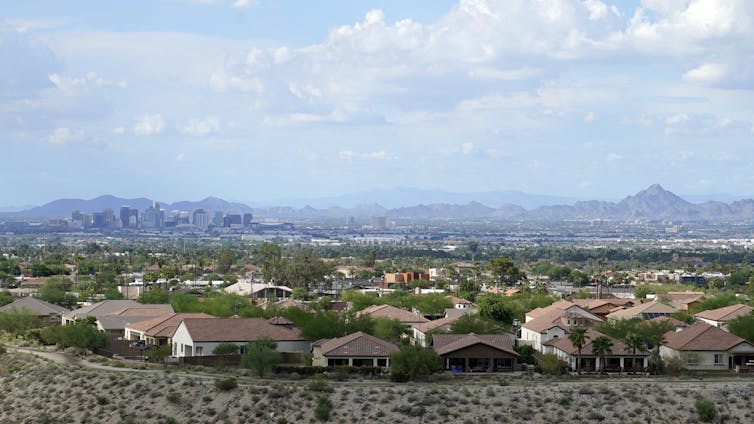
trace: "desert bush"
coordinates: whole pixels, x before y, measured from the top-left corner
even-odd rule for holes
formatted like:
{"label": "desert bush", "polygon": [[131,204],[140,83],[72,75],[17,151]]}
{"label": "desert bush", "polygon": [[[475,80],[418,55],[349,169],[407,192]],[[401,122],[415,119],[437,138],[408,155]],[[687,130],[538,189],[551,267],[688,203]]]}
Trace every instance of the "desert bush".
{"label": "desert bush", "polygon": [[433,374],[442,370],[442,360],[433,350],[410,345],[401,347],[401,351],[390,355],[390,364],[391,380],[399,382],[414,381],[425,378]]}
{"label": "desert bush", "polygon": [[309,382],[308,387],[309,391],[326,393],[333,392],[332,386],[326,381],[320,377],[321,378],[314,378]]}
{"label": "desert bush", "polygon": [[228,377],[224,379],[219,379],[215,381],[215,387],[220,390],[224,391],[228,391],[236,388],[238,385],[237,381],[235,377]]}
{"label": "desert bush", "polygon": [[318,398],[316,406],[314,412],[315,417],[320,421],[324,422],[329,420],[330,415],[332,408],[332,403],[328,397],[323,395]]}
{"label": "desert bush", "polygon": [[240,346],[233,343],[225,343],[220,343],[213,351],[213,355],[225,355],[238,354],[240,350]]}
{"label": "desert bush", "polygon": [[538,355],[536,368],[540,373],[552,375],[560,375],[564,374],[569,365],[566,362],[561,360],[555,354],[550,353],[546,354]]}
{"label": "desert bush", "polygon": [[712,401],[704,399],[697,399],[694,404],[699,420],[703,422],[712,422],[716,418],[718,414],[716,406]]}

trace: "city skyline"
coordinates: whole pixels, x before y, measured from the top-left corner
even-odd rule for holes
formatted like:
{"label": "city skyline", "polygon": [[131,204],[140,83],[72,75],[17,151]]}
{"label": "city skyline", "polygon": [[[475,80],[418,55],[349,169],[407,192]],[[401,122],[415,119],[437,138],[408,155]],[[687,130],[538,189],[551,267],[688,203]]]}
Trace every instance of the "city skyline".
{"label": "city skyline", "polygon": [[754,4],[744,1],[678,0],[556,0],[546,1],[442,0],[314,3],[233,0],[165,0],[103,5],[98,2],[4,2],[0,18],[0,140],[4,153],[2,207],[37,205],[59,198],[92,198],[109,192],[124,197],[150,196],[168,202],[214,196],[252,204],[287,199],[318,198],[403,186],[460,193],[508,190],[581,199],[617,199],[658,182],[673,192],[691,195],[726,194],[748,198],[753,194],[754,112]]}

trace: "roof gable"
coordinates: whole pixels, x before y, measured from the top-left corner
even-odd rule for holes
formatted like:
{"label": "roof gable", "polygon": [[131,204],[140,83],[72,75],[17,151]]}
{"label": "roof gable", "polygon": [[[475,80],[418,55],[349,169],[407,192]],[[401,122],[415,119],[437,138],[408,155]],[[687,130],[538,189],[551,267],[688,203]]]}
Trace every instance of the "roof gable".
{"label": "roof gable", "polygon": [[433,348],[438,355],[443,355],[479,344],[481,344],[492,348],[515,356],[519,356],[513,347],[513,337],[509,334],[472,334],[438,334],[433,336]]}
{"label": "roof gable", "polygon": [[322,354],[325,356],[338,356],[342,357],[346,356],[351,357],[357,356],[374,357],[385,357],[400,350],[396,345],[363,332],[358,332],[339,338],[317,342],[321,347]]}
{"label": "roof gable", "polygon": [[680,331],[671,331],[665,334],[665,341],[664,345],[675,350],[686,351],[725,351],[730,349],[743,343],[753,346],[745,340],[721,329],[703,322],[698,322]]}
{"label": "roof gable", "polygon": [[742,304],[737,304],[721,308],[710,310],[700,312],[694,315],[695,317],[709,320],[722,322],[734,319],[735,318],[751,314],[754,309],[750,306]]}
{"label": "roof gable", "polygon": [[186,318],[181,322],[194,342],[246,342],[266,338],[276,341],[305,341],[297,328],[279,325],[274,325],[262,318]]}

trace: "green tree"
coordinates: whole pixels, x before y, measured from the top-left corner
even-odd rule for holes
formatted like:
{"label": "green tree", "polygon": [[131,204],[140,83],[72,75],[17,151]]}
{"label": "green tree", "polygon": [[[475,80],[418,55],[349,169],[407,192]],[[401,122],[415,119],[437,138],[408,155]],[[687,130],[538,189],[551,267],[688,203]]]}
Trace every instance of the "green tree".
{"label": "green tree", "polygon": [[559,375],[564,374],[569,365],[566,362],[559,359],[556,354],[552,353],[548,353],[546,354],[542,354],[537,356],[536,360],[537,364],[536,366],[539,372],[550,375]]}
{"label": "green tree", "polygon": [[612,354],[613,342],[609,337],[603,336],[599,336],[592,340],[592,350],[595,355],[599,358],[600,362],[600,369],[604,374],[607,361],[607,356]]}
{"label": "green tree", "polygon": [[154,345],[147,349],[146,355],[149,360],[150,361],[167,365],[165,359],[171,355],[171,345],[165,344],[161,346]]}
{"label": "green tree", "polygon": [[20,309],[14,308],[7,312],[0,313],[0,330],[16,335],[22,335],[28,330],[39,326],[40,324],[39,319],[31,312],[25,308]]}
{"label": "green tree", "polygon": [[406,327],[398,320],[394,318],[382,317],[373,318],[373,329],[371,334],[381,339],[395,343],[400,342],[402,335],[406,330]]}
{"label": "green tree", "polygon": [[717,408],[714,402],[706,399],[697,399],[694,404],[698,417],[701,422],[713,422],[717,417],[718,413]]}
{"label": "green tree", "polygon": [[282,278],[285,266],[285,264],[282,258],[282,252],[281,248],[278,244],[265,242],[257,248],[256,255],[258,259],[258,264],[261,264],[262,270],[262,275],[265,282],[277,282]]}
{"label": "green tree", "polygon": [[67,295],[66,291],[70,282],[67,278],[63,277],[55,278],[57,277],[51,277],[39,288],[38,292],[40,299],[50,303],[56,304],[67,307],[73,304],[74,300],[71,296]]}
{"label": "green tree", "polygon": [[4,306],[4,305],[12,303],[14,301],[14,297],[8,292],[4,291],[0,291],[0,306]]}
{"label": "green tree", "polygon": [[169,303],[169,294],[161,288],[157,286],[153,286],[149,288],[139,297],[137,301],[143,304],[165,304]]}
{"label": "green tree", "polygon": [[448,296],[442,293],[433,293],[431,294],[427,294],[414,297],[414,307],[423,314],[432,315],[438,315],[444,313],[445,309],[452,308],[453,306]]}
{"label": "green tree", "polygon": [[742,316],[729,321],[727,325],[728,330],[733,334],[746,340],[750,342],[750,343],[754,343],[754,314],[750,314],[748,315]]}
{"label": "green tree", "polygon": [[104,347],[106,343],[106,335],[98,330],[90,320],[77,320],[74,324],[63,326],[48,327],[42,330],[41,337],[46,343],[55,344],[63,348],[72,347],[83,349],[91,349],[99,347]]}
{"label": "green tree", "polygon": [[219,251],[217,258],[216,272],[223,274],[227,273],[230,269],[236,259],[236,254],[234,250],[226,248],[224,248]]}
{"label": "green tree", "polygon": [[509,301],[502,295],[492,294],[488,294],[479,298],[478,305],[479,315],[484,318],[489,319],[506,324],[512,324],[514,317],[512,310],[508,305]]}
{"label": "green tree", "polygon": [[495,321],[483,318],[476,314],[474,315],[465,315],[461,317],[454,323],[450,326],[450,333],[455,334],[467,334],[471,333],[480,334],[498,334],[506,332],[506,327]]}
{"label": "green tree", "polygon": [[569,340],[577,350],[577,359],[576,370],[580,375],[581,356],[583,347],[586,343],[587,339],[586,334],[587,329],[582,327],[577,327],[573,328],[568,336]]}
{"label": "green tree", "polygon": [[401,347],[400,351],[390,355],[390,374],[391,380],[399,382],[414,381],[425,378],[433,374],[442,370],[442,359],[432,349],[422,348],[417,346],[407,345]]}
{"label": "green tree", "polygon": [[276,349],[276,344],[268,339],[260,339],[248,343],[245,347],[245,352],[241,359],[242,365],[247,368],[252,369],[261,378],[276,364],[280,363],[282,359],[281,355]]}
{"label": "green tree", "polygon": [[498,283],[502,285],[511,286],[516,284],[527,277],[517,266],[513,261],[506,257],[498,257],[489,261],[487,268],[493,275]]}

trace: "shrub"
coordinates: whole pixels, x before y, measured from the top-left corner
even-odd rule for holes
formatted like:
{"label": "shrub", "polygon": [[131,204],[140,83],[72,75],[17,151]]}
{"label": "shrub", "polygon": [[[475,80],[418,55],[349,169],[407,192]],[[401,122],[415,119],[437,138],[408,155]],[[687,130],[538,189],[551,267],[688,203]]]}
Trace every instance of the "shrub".
{"label": "shrub", "polygon": [[177,392],[168,392],[166,395],[166,399],[171,403],[176,404],[180,402],[181,398],[181,394]]}
{"label": "shrub", "polygon": [[247,344],[245,349],[246,353],[242,356],[241,361],[244,367],[254,370],[261,379],[274,365],[282,361],[281,354],[276,350],[276,346],[272,341],[265,339],[260,339]]}
{"label": "shrub", "polygon": [[219,379],[215,381],[215,387],[220,390],[225,391],[235,389],[238,385],[237,381],[235,377],[230,377],[223,379]]}
{"label": "shrub", "polygon": [[96,396],[95,398],[98,405],[105,405],[109,404],[109,399],[103,396]]}
{"label": "shrub", "polygon": [[238,354],[241,348],[236,344],[232,343],[220,343],[213,351],[213,355],[227,355]]}
{"label": "shrub", "polygon": [[309,391],[318,392],[328,393],[333,392],[332,386],[320,377],[312,379],[309,383],[308,386]]}
{"label": "shrub", "polygon": [[414,381],[425,378],[432,374],[442,370],[442,360],[433,350],[410,345],[408,346],[403,346],[399,352],[390,355],[390,364],[391,380],[399,382]]}
{"label": "shrub", "polygon": [[712,401],[704,399],[699,399],[695,401],[694,406],[697,412],[699,420],[703,422],[712,422],[716,418],[718,413],[715,405]]}
{"label": "shrub", "polygon": [[564,374],[568,366],[567,362],[560,360],[555,354],[549,353],[540,355],[537,359],[537,370],[543,374],[556,375],[560,375]]}
{"label": "shrub", "polygon": [[324,422],[328,420],[330,416],[330,414],[332,407],[332,403],[328,397],[323,395],[318,398],[316,406],[314,412],[315,417],[319,420]]}

